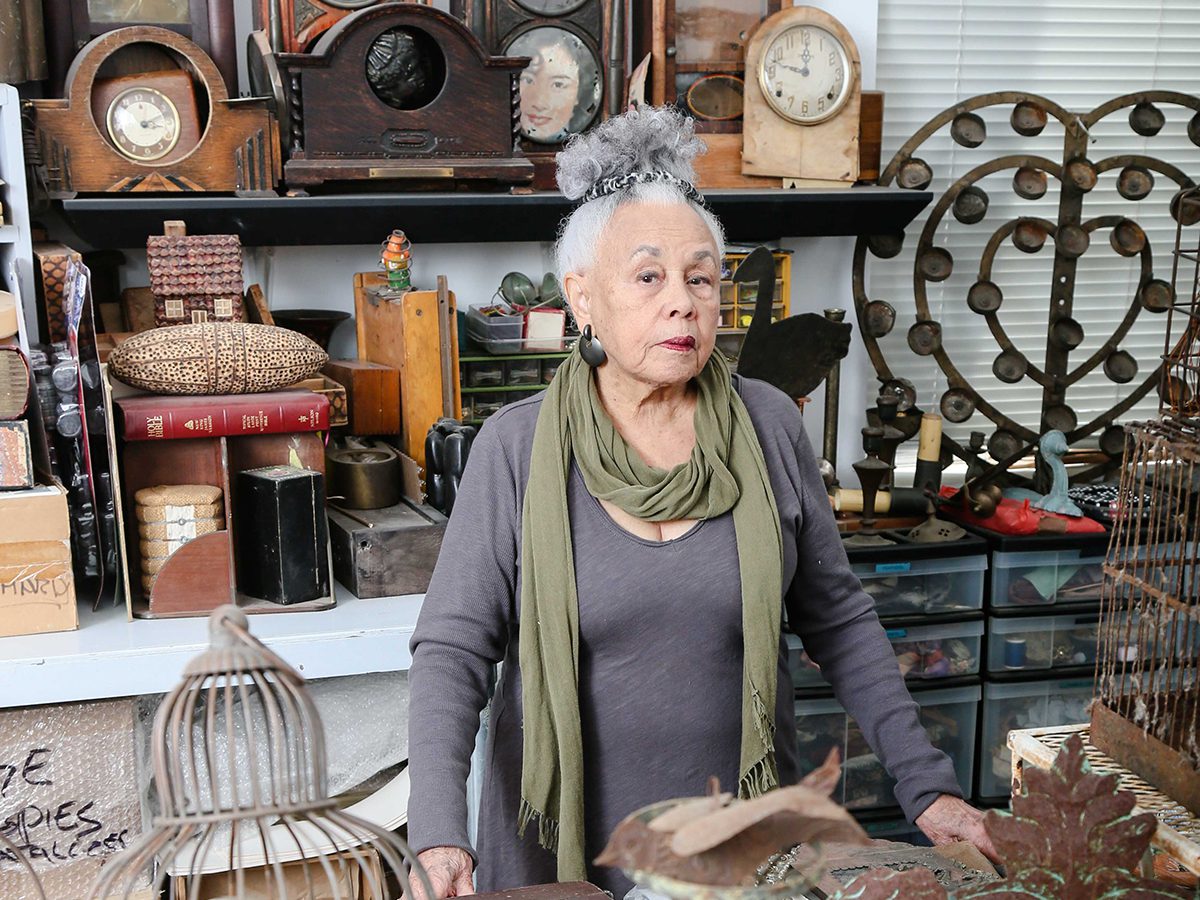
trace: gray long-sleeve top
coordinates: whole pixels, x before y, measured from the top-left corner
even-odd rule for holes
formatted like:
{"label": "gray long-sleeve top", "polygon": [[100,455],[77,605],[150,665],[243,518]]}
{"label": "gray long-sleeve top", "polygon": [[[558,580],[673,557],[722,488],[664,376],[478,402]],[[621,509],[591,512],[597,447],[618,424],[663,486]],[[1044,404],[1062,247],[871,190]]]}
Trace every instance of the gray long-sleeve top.
{"label": "gray long-sleeve top", "polygon": [[[705,521],[671,542],[647,542],[618,527],[586,489],[576,469],[567,484],[579,607],[581,720],[584,738],[586,850],[590,860],[602,849],[613,827],[631,811],[658,800],[704,793],[707,776],[716,774],[727,789],[736,786],[741,726],[742,631],[740,584],[732,514]],[[517,838],[522,748],[520,675],[518,653],[521,513],[540,396],[505,408],[490,418],[475,443],[411,644],[409,841],[417,852],[436,846],[460,846],[476,855],[479,890],[495,890],[555,880],[555,857],[538,846],[535,826]],[[961,795],[951,760],[929,743],[871,601],[848,564],[799,412],[790,398],[765,383],[734,376],[763,449],[781,521],[784,557],[784,610],[787,621],[897,783],[896,799],[912,821],[941,793]],[[467,832],[466,783],[480,712],[487,702],[493,665],[504,661],[503,674],[492,703],[477,846],[471,847]],[[797,781],[796,730],[785,641],[779,642],[776,752],[782,783]],[[621,899],[630,884],[617,870],[590,867],[589,877]]]}

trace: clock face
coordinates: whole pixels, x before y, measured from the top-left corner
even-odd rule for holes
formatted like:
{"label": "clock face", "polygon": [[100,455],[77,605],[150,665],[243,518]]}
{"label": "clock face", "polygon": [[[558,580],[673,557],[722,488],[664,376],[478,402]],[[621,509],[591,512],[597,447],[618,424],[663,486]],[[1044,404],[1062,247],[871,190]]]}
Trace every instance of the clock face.
{"label": "clock face", "polygon": [[759,81],[766,100],[773,110],[786,119],[801,124],[815,124],[830,118],[840,110],[851,94],[851,65],[845,46],[828,30],[815,25],[797,25],[783,30],[766,45],[759,67]]}
{"label": "clock face", "polygon": [[586,4],[590,0],[515,0],[520,6],[537,15],[544,16],[561,16],[573,12]]}
{"label": "clock face", "polygon": [[180,128],[179,113],[172,101],[160,91],[147,87],[134,87],[123,91],[115,97],[108,109],[106,121],[109,138],[119,152],[131,159],[145,162],[162,158],[174,148],[179,138]]}

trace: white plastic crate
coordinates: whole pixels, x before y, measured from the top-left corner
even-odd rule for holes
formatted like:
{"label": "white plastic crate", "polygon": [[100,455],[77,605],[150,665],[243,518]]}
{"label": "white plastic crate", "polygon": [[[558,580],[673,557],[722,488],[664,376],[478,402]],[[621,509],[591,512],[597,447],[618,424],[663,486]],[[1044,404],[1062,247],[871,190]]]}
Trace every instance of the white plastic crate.
{"label": "white plastic crate", "polygon": [[1007,745],[1007,733],[1012,730],[1085,723],[1089,720],[1087,708],[1093,696],[1093,684],[1091,678],[1012,683],[992,683],[984,685],[980,750],[981,755],[978,796],[982,798],[1004,798],[1011,792],[1011,754]]}
{"label": "white plastic crate", "polygon": [[987,555],[976,555],[944,558],[853,563],[852,570],[859,578],[865,591],[875,600],[877,614],[882,618],[975,611],[982,608],[984,595],[984,574],[987,568]]}
{"label": "white plastic crate", "polygon": [[[894,807],[897,803],[894,794],[895,783],[867,743],[856,723],[845,712],[836,699],[799,700],[795,703],[801,776],[821,764],[832,747],[837,747],[843,758],[843,776],[833,794],[833,799],[848,809],[860,810]],[[957,777],[965,795],[969,793],[974,773],[975,738],[980,689],[977,685],[915,692],[912,696],[920,706],[920,718],[935,746],[947,753],[954,763]]]}
{"label": "white plastic crate", "polygon": [[1098,603],[1103,575],[1104,555],[1085,556],[1078,550],[1051,550],[1012,552],[995,551],[992,555],[990,606],[995,608],[1028,606],[1035,607],[1069,603]]}
{"label": "white plastic crate", "polygon": [[[886,629],[887,636],[892,645],[901,672],[907,679],[924,681],[977,674],[980,670],[980,655],[984,624],[980,619],[973,621]],[[798,637],[788,633],[789,664],[794,686],[799,689],[821,687],[826,684],[817,666],[806,654]]]}

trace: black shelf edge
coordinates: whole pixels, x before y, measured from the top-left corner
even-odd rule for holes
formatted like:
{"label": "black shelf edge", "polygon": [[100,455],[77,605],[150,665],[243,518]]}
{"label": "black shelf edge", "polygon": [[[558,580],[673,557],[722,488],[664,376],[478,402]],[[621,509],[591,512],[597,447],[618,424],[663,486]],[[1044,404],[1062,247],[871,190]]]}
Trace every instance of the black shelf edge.
{"label": "black shelf edge", "polygon": [[[97,248],[132,248],[144,246],[147,236],[161,233],[164,219],[183,219],[192,234],[238,234],[245,246],[281,246],[378,244],[394,228],[402,228],[414,243],[441,243],[554,240],[560,220],[573,205],[554,191],[519,195],[500,193],[423,193],[419,192],[246,198],[207,195],[111,196],[88,197],[62,201],[63,216],[82,239]],[[841,236],[902,231],[932,199],[932,192],[866,185],[846,189],[768,190],[707,190],[707,202],[722,222],[730,240],[744,243],[790,237]]]}

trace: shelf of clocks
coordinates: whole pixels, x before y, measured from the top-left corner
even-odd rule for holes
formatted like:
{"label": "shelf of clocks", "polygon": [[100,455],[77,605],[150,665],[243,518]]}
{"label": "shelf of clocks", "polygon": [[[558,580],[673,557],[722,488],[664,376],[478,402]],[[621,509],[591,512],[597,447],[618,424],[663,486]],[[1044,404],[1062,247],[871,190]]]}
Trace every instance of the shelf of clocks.
{"label": "shelf of clocks", "polygon": [[[221,195],[95,196],[62,201],[63,215],[81,238],[94,247],[119,248],[144,246],[147,236],[160,233],[164,219],[183,219],[194,234],[237,233],[246,246],[350,244],[376,244],[380,234],[401,226],[415,243],[436,243],[553,240],[561,219],[573,205],[558,192],[510,193],[428,193],[414,192],[241,198]],[[932,199],[932,193],[869,185],[848,188],[794,189],[711,189],[704,194],[730,237],[741,242],[774,240],[780,237],[841,236],[902,231]]]}

